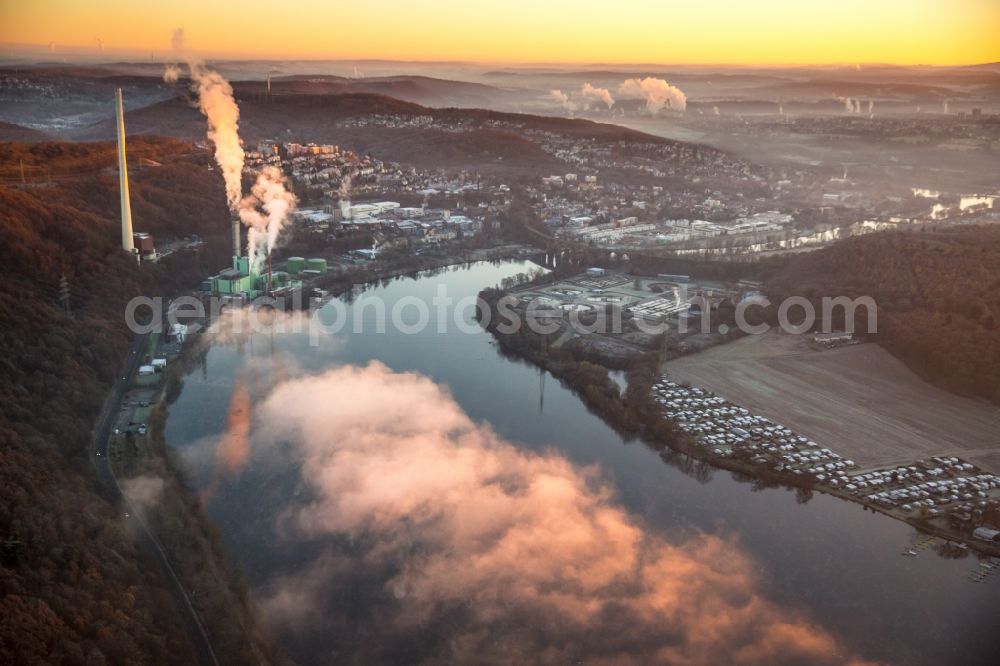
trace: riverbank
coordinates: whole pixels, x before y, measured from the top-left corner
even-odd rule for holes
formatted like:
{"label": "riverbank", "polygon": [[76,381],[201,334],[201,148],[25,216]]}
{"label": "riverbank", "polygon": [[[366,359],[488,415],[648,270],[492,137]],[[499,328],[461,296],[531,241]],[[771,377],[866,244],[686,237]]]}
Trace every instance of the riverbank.
{"label": "riverbank", "polygon": [[[112,408],[104,434],[105,449],[95,448],[96,458],[106,467],[110,485],[121,485],[129,510],[140,513],[139,517],[163,553],[165,566],[178,576],[182,602],[190,605],[210,642],[207,652],[214,651],[220,663],[274,663],[280,659],[275,656],[259,624],[240,565],[226,549],[215,525],[204,513],[203,497],[190,491],[183,464],[166,444],[165,425],[171,404],[181,393],[184,377],[202,360],[208,345],[199,334],[190,335],[182,346],[172,342],[167,347],[158,334],[143,335],[132,355],[133,366],[159,356],[167,358],[167,367],[154,375],[135,377],[133,367],[120,391],[116,388]],[[486,247],[445,251],[439,255],[417,258],[392,255],[320,278],[332,298],[360,286],[470,263],[531,258],[541,254],[541,250],[518,244],[503,244]],[[207,319],[199,322],[202,332],[212,323]]]}
{"label": "riverbank", "polygon": [[[245,570],[255,601],[268,610],[291,571],[317,602],[316,613],[289,623],[267,612],[265,628],[281,653],[301,664],[319,663],[334,650],[348,660],[385,646],[384,603],[403,612],[415,602],[410,587],[405,596],[386,595],[393,573],[380,568],[373,580],[369,562],[349,558],[354,547],[339,532],[322,538],[287,528],[289,516],[318,515],[311,480],[325,468],[334,473],[339,465],[309,463],[304,443],[273,437],[271,411],[254,411],[246,449],[228,446],[226,434],[234,430],[230,416],[249,390],[251,404],[261,406],[305,389],[316,411],[334,413],[388,433],[387,447],[408,461],[387,466],[385,479],[420,480],[430,468],[428,459],[408,446],[392,445],[398,421],[389,407],[399,395],[359,392],[325,378],[400,372],[404,393],[411,377],[432,382],[452,395],[462,412],[529,456],[553,456],[584,472],[653,537],[678,545],[697,534],[739,545],[760,577],[761,594],[835,632],[871,659],[929,665],[953,658],[991,653],[979,638],[995,605],[995,573],[987,585],[970,585],[965,575],[980,565],[970,553],[963,558],[942,557],[912,528],[818,493],[807,503],[799,502],[798,492],[767,488],[757,478],[718,470],[715,466],[665,447],[659,451],[620,434],[564,384],[534,365],[502,351],[495,338],[475,325],[472,308],[460,308],[467,327],[449,326],[444,334],[434,325],[412,334],[388,325],[385,334],[374,333],[371,311],[347,305],[340,332],[316,346],[304,332],[257,333],[242,341],[230,335],[204,337],[211,345],[203,366],[197,358],[178,399],[171,405],[166,434],[170,451],[183,461],[190,489],[199,494],[215,491],[202,507]],[[387,311],[417,298],[426,303],[444,286],[456,300],[473,299],[482,287],[507,283],[537,269],[532,262],[477,263],[370,286],[358,300],[382,302]],[[358,444],[345,428],[325,427],[317,436],[324,451],[335,452]],[[336,580],[310,575],[336,552],[349,557]],[[423,398],[407,410],[437,428],[440,403]],[[873,623],[855,612],[859,603],[886,622]],[[412,635],[399,645],[407,651],[428,643]],[[248,451],[234,468],[219,454]],[[328,323],[341,303],[312,314]],[[946,647],[933,637],[944,632],[956,639]],[[450,501],[446,493],[428,503],[432,509]],[[920,550],[919,557],[899,557],[910,547]],[[891,632],[886,625],[906,627],[904,634]],[[624,372],[611,373],[626,387]],[[967,663],[988,663],[987,659],[962,659]],[[285,411],[292,426],[300,418]],[[534,555],[521,561],[537,567]],[[313,391],[317,382],[330,390]],[[424,528],[410,532],[422,539]]]}
{"label": "riverbank", "polygon": [[119,395],[116,390],[117,414],[112,414],[114,430],[105,434],[106,446],[97,453],[115,487],[119,487],[127,507],[126,520],[136,522],[136,532],[146,535],[150,547],[162,561],[163,568],[178,588],[178,605],[192,615],[192,633],[203,640],[199,647],[202,663],[277,663],[259,626],[240,568],[225,551],[217,530],[203,513],[200,500],[186,489],[182,469],[168,453],[163,435],[168,406],[179,393],[183,377],[190,369],[190,362],[196,359],[202,342],[197,336],[189,338],[183,349],[177,345],[168,354],[160,334],[143,335],[133,360],[137,362],[162,355],[168,359],[167,368],[153,375],[134,376],[134,368],[123,377],[127,383]]}
{"label": "riverbank", "polygon": [[[623,392],[608,374],[608,369],[599,358],[583,358],[577,351],[558,345],[559,332],[544,336],[523,326],[512,332],[503,332],[497,325],[503,321],[498,304],[505,294],[502,290],[488,289],[479,295],[492,308],[487,328],[506,352],[526,360],[551,373],[581,397],[587,406],[623,435],[640,439],[660,452],[670,451],[693,458],[753,480],[756,485],[795,488],[805,501],[814,490],[861,505],[867,510],[883,514],[906,523],[921,531],[959,544],[984,555],[1000,557],[1000,545],[976,539],[969,527],[962,528],[942,523],[934,509],[911,515],[872,494],[858,493],[858,486],[837,488],[823,482],[834,475],[815,471],[813,461],[822,455],[826,464],[834,465],[831,469],[850,469],[849,465],[835,466],[839,456],[819,452],[792,464],[776,463],[778,447],[735,449],[728,444],[713,446],[700,437],[697,429],[687,430],[677,420],[665,417],[663,405],[657,400],[655,387],[669,384],[661,374],[659,353],[648,352],[633,359],[627,369],[627,385]],[[894,484],[900,479],[898,470],[891,478]],[[811,442],[809,447],[810,451],[818,446]]]}

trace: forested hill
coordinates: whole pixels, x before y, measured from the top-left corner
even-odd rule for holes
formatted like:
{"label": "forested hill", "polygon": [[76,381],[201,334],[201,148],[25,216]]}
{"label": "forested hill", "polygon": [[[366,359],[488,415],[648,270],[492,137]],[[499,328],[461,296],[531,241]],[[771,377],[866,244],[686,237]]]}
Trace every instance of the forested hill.
{"label": "forested hill", "polygon": [[6,122],[0,121],[0,141],[16,141],[33,142],[51,140],[51,137],[42,132],[26,127]]}
{"label": "forested hill", "polygon": [[[124,529],[119,510],[102,496],[87,455],[90,430],[131,340],[122,316],[127,298],[188,285],[200,275],[225,263],[227,215],[219,177],[205,168],[208,158],[181,141],[133,141],[129,159],[138,166],[141,155],[161,165],[136,169],[131,182],[136,229],[175,234],[208,233],[218,225],[220,235],[199,251],[173,255],[160,265],[138,266],[119,249],[118,196],[113,144],[0,144],[0,415],[0,664],[192,663],[195,659],[169,593],[156,569]],[[69,311],[58,296],[63,275],[70,285]],[[20,164],[24,163],[26,184],[21,183]]]}
{"label": "forested hill", "polygon": [[[531,177],[568,168],[568,163],[544,147],[547,135],[611,146],[621,142],[689,149],[717,159],[733,159],[714,148],[665,139],[612,124],[584,120],[460,108],[429,108],[380,95],[361,93],[337,94],[277,94],[266,97],[245,91],[245,84],[234,85],[240,109],[240,136],[250,144],[279,137],[286,141],[335,143],[360,153],[370,153],[391,162],[424,168],[467,168],[482,173],[499,173]],[[126,124],[131,134],[169,136],[198,141],[204,137],[204,120],[185,94],[126,112]],[[74,138],[89,140],[114,138],[114,117],[110,117],[70,133]]]}
{"label": "forested hill", "polygon": [[[768,283],[772,303],[791,294],[801,294],[818,304],[822,296],[873,296],[878,306],[878,342],[925,379],[953,392],[981,397],[1000,404],[1000,281],[1000,225],[927,228],[917,231],[882,233],[848,239],[818,251],[800,255]],[[864,325],[863,317],[858,320],[859,331]]]}

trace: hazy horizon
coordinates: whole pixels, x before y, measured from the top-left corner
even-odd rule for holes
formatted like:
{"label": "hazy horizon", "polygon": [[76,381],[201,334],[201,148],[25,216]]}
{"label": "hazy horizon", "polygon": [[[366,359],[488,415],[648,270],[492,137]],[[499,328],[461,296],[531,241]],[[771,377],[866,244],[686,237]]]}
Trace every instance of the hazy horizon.
{"label": "hazy horizon", "polygon": [[255,0],[239,4],[180,1],[167,6],[142,7],[115,0],[99,0],[84,6],[59,0],[42,0],[33,4],[0,8],[0,43],[7,52],[24,48],[64,57],[67,49],[170,57],[170,33],[185,26],[189,44],[205,57],[229,59],[390,60],[395,61],[542,64],[637,64],[771,66],[871,63],[950,66],[1000,62],[1000,47],[990,26],[1000,25],[1000,4],[983,0],[963,0],[947,4],[924,0],[847,0],[822,9],[788,0],[681,2],[651,7],[635,0],[583,8],[561,0],[540,6],[520,0],[494,5],[474,5],[446,0],[429,9],[394,0],[371,6],[332,7],[313,0],[301,0],[276,12],[274,6]]}
{"label": "hazy horizon", "polygon": [[[208,62],[248,63],[253,62],[301,62],[343,64],[364,64],[445,65],[479,67],[490,66],[526,70],[546,68],[571,71],[583,68],[663,68],[700,70],[709,69],[758,70],[807,69],[840,69],[853,70],[879,68],[922,69],[947,69],[985,67],[1000,65],[1000,59],[947,64],[924,62],[907,63],[884,61],[857,62],[845,61],[815,62],[769,62],[751,63],[721,62],[678,62],[544,61],[435,59],[359,57],[302,57],[274,55],[257,57],[237,54],[206,56]],[[51,52],[46,44],[3,44],[4,52],[0,52],[0,62],[27,62],[34,65],[87,64],[96,65],[138,65],[171,63],[178,60],[170,50],[159,50],[145,55],[137,49],[99,49],[78,45],[64,45]]]}

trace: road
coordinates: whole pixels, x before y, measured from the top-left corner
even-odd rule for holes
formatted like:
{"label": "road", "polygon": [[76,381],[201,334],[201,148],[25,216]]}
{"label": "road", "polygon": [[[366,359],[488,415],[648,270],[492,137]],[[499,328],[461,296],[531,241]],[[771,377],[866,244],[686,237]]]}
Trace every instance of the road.
{"label": "road", "polygon": [[170,589],[200,663],[204,666],[219,666],[206,632],[197,613],[193,607],[181,581],[172,567],[162,546],[143,520],[139,512],[132,507],[123,493],[112,468],[109,452],[111,429],[115,416],[121,408],[124,397],[132,383],[142,359],[142,352],[149,337],[148,333],[135,336],[129,351],[127,361],[121,375],[108,395],[94,428],[91,446],[91,458],[101,483],[126,512],[126,522],[137,536],[139,542],[153,557],[158,564]]}

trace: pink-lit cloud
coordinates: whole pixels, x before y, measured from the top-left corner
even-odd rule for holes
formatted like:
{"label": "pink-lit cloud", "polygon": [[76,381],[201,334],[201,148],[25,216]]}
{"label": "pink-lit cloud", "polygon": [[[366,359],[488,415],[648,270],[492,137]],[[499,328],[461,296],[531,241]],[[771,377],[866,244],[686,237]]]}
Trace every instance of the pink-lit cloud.
{"label": "pink-lit cloud", "polygon": [[642,79],[634,78],[625,80],[618,88],[618,95],[623,98],[645,100],[648,112],[655,113],[665,108],[681,111],[686,110],[687,98],[685,93],[663,79],[647,77]]}
{"label": "pink-lit cloud", "polygon": [[581,93],[584,99],[588,101],[596,101],[604,103],[609,110],[616,103],[611,93],[607,88],[596,87],[589,83],[584,83],[581,88]]}
{"label": "pink-lit cloud", "polygon": [[[278,535],[290,543],[322,544],[322,553],[300,569],[273,582],[263,599],[268,619],[278,631],[301,631],[303,627],[350,628],[337,653],[363,660],[384,660],[405,650],[409,660],[490,663],[673,663],[677,664],[842,663],[848,660],[837,640],[796,613],[768,601],[758,591],[752,563],[731,540],[707,534],[672,543],[650,532],[621,506],[595,467],[580,468],[555,452],[531,453],[506,442],[488,427],[469,418],[445,389],[417,374],[398,374],[375,362],[367,367],[340,367],[318,376],[293,379],[277,387],[259,407],[262,427],[256,435],[288,455],[301,456],[303,479],[312,501],[288,510]],[[339,600],[362,579],[372,581],[366,614],[378,627],[362,630],[345,619]],[[378,640],[364,640],[365,630]]]}
{"label": "pink-lit cloud", "polygon": [[561,90],[557,89],[553,89],[549,91],[549,98],[553,100],[567,112],[572,113],[578,110],[578,104],[572,101],[568,95]]}

